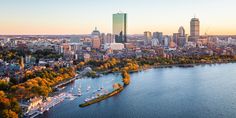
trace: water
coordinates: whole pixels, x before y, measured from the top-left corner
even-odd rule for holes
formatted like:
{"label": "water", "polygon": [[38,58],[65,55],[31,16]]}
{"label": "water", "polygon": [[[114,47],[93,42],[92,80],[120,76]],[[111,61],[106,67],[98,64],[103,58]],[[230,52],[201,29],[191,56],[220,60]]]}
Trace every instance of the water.
{"label": "water", "polygon": [[[93,105],[80,109],[79,104],[83,102],[84,98],[78,98],[73,101],[66,101],[56,106],[42,116],[40,117],[51,118],[159,118],[224,118],[236,118],[236,64],[222,64],[220,65],[213,65],[197,66],[193,68],[173,68],[153,69],[131,74],[132,81],[130,85],[122,92],[118,95]],[[65,91],[69,91],[71,87],[76,86],[82,81],[82,84],[91,83],[93,85],[98,85],[107,81],[114,79],[105,85],[107,88],[111,89],[112,83],[120,82],[121,75],[111,75],[104,76],[99,79],[92,80],[78,80],[73,84],[68,87]]]}

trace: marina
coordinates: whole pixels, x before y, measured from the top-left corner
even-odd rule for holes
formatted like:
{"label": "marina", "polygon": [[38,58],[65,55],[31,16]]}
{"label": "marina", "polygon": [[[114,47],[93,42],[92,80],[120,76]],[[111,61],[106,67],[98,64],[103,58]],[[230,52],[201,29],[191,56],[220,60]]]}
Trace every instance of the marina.
{"label": "marina", "polygon": [[32,108],[25,113],[24,112],[24,117],[29,118],[36,118],[41,116],[46,113],[50,112],[50,108],[51,109],[55,107],[60,106],[60,104],[64,102],[67,103],[76,101],[80,101],[80,104],[96,99],[101,96],[105,95],[112,91],[113,91],[112,85],[115,83],[121,83],[121,81],[120,79],[116,79],[114,78],[110,80],[111,79],[93,79],[85,77],[83,78],[76,76],[74,82],[66,83],[66,85],[62,86],[63,85],[58,86],[55,96],[51,97],[49,97],[41,103]]}

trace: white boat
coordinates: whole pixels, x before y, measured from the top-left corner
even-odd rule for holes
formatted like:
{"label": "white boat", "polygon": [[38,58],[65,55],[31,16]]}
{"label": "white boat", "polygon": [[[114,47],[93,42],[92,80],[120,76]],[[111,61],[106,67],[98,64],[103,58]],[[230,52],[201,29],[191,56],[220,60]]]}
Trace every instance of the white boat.
{"label": "white boat", "polygon": [[82,95],[81,91],[78,91],[78,96],[82,96]]}
{"label": "white boat", "polygon": [[91,99],[90,98],[86,98],[85,101],[86,102],[90,101]]}
{"label": "white boat", "polygon": [[88,86],[87,89],[88,92],[91,88],[91,86]]}

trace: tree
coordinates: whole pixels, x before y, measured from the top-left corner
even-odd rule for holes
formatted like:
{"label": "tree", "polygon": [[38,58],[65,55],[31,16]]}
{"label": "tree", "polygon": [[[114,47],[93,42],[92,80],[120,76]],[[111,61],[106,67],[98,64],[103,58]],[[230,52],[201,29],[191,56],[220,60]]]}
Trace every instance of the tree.
{"label": "tree", "polygon": [[129,85],[130,81],[130,75],[126,72],[128,71],[123,71],[122,73],[123,81],[124,85]]}
{"label": "tree", "polygon": [[11,106],[10,104],[10,109],[16,113],[20,113],[21,111],[20,105],[19,104],[17,100],[15,99],[17,98],[13,98],[12,100],[11,98],[11,104],[10,102]]}
{"label": "tree", "polygon": [[4,91],[0,91],[0,98],[5,96],[5,95]]}
{"label": "tree", "polygon": [[0,80],[0,90],[6,91],[7,89],[8,91],[9,86],[8,82],[4,81],[5,80]]}
{"label": "tree", "polygon": [[3,118],[18,118],[18,116],[14,111],[5,109],[5,110],[2,111],[1,116]]}
{"label": "tree", "polygon": [[10,107],[10,100],[4,96],[0,98],[0,111],[6,109]]}

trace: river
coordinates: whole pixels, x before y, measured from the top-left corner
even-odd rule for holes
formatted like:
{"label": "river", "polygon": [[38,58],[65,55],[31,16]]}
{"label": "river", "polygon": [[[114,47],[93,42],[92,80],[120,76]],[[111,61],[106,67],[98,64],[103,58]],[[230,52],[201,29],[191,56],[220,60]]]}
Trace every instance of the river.
{"label": "river", "polygon": [[116,74],[111,74],[103,76],[97,79],[88,79],[77,80],[73,83],[67,86],[64,91],[72,91],[76,94],[78,85],[82,85],[82,90],[83,96],[71,101],[67,100],[51,109],[39,117],[44,118],[158,118],[156,117],[165,118],[236,118],[236,64],[228,64],[202,65],[191,68],[181,68],[177,67],[171,68],[167,68],[151,69],[136,73],[131,74],[131,84],[124,89],[120,94],[96,104],[83,108],[78,107],[90,93],[85,91],[87,86],[91,86],[92,91],[97,89],[102,86],[108,90],[112,90],[112,83],[121,83],[121,76]]}

